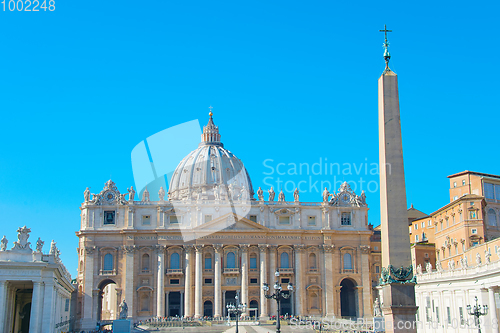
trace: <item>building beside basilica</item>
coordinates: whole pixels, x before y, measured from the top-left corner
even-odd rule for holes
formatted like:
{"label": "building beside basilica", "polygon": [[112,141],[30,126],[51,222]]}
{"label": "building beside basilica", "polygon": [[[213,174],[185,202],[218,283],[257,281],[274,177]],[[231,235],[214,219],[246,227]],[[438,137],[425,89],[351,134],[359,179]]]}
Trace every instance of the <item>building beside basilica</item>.
{"label": "building beside basilica", "polygon": [[128,316],[133,322],[154,317],[227,317],[226,304],[234,303],[236,292],[247,306],[247,315],[265,319],[276,314],[276,301],[266,299],[262,287],[264,283],[274,284],[276,271],[280,272],[279,281],[285,291],[289,281],[295,286],[291,297],[281,303],[281,314],[305,316],[372,317],[372,286],[379,278],[374,269],[380,265],[380,249],[372,252],[373,230],[368,224],[365,194],[356,195],[345,182],[336,193],[324,192],[320,202],[301,202],[297,190],[292,200],[286,200],[282,192],[276,196],[272,188],[265,194],[259,187],[256,200],[251,180],[242,162],[221,143],[219,131],[210,114],[208,125],[204,127],[200,145],[180,162],[171,179],[167,195],[161,187],[158,201],[150,201],[148,189],[143,192],[140,200],[135,200],[135,191],[131,188],[124,195],[110,179],[100,193],[91,195],[87,188],[81,210],[81,226],[77,234],[79,238],[78,295],[76,301],[77,330],[95,329],[97,321],[116,318],[118,303],[125,299],[128,305]]}

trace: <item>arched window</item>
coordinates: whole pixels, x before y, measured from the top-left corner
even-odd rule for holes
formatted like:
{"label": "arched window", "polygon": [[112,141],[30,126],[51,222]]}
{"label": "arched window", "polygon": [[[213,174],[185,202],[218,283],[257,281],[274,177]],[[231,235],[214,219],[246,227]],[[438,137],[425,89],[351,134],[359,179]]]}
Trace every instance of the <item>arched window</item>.
{"label": "arched window", "polygon": [[250,267],[248,268],[253,269],[257,269],[257,255],[253,253],[250,256]]}
{"label": "arched window", "polygon": [[236,268],[236,260],[235,253],[233,252],[228,252],[227,255],[227,268]]}
{"label": "arched window", "polygon": [[287,252],[283,252],[282,254],[281,252],[280,263],[280,268],[289,268],[289,256]]}
{"label": "arched window", "polygon": [[150,260],[149,254],[143,254],[142,259],[142,271],[149,271],[150,264]]}
{"label": "arched window", "polygon": [[352,269],[352,265],[351,254],[347,253],[346,252],[343,256],[343,268],[346,269]]}
{"label": "arched window", "polygon": [[316,266],[316,255],[315,253],[311,253],[309,256],[309,265],[310,269],[314,269],[318,268]]}
{"label": "arched window", "polygon": [[180,257],[178,253],[172,253],[170,257],[170,269],[180,269]]}
{"label": "arched window", "polygon": [[491,226],[496,226],[497,224],[496,214],[494,210],[493,209],[489,209],[488,214],[488,224]]}
{"label": "arched window", "polygon": [[212,269],[212,257],[210,253],[206,253],[208,254],[205,254],[205,269]]}
{"label": "arched window", "polygon": [[[104,265],[103,270],[106,271],[112,271],[113,269],[113,255],[109,253],[104,256]],[[83,271],[83,267],[81,268]],[[83,265],[83,261],[82,264]]]}

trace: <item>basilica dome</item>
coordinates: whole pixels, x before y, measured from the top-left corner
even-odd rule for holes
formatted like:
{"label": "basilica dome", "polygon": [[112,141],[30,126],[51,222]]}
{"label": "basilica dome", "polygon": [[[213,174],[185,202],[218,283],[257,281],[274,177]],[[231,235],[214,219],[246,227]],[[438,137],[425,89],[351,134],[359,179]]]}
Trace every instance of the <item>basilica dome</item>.
{"label": "basilica dome", "polygon": [[198,148],[187,155],[179,164],[174,172],[169,185],[169,199],[174,200],[199,199],[204,200],[212,200],[216,199],[245,200],[252,199],[254,194],[250,178],[241,160],[228,150],[224,148],[224,146],[220,141],[220,136],[218,128],[213,121],[211,112],[208,124],[204,126],[200,144]]}

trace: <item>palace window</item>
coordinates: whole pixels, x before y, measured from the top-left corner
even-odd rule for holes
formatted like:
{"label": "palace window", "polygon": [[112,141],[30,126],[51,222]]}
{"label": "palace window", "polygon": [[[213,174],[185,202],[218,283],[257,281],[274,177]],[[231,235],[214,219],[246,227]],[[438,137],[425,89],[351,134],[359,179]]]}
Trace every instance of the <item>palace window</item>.
{"label": "palace window", "polygon": [[110,225],[115,224],[115,211],[105,211],[104,214],[104,225]]}
{"label": "palace window", "polygon": [[170,257],[170,269],[180,269],[180,255],[177,253],[172,253]]}
{"label": "palace window", "polygon": [[308,219],[308,225],[316,225],[316,217],[314,216],[309,216]]}
{"label": "palace window", "polygon": [[205,269],[212,269],[212,257],[210,253],[207,253],[205,256]]}
{"label": "palace window", "polygon": [[496,226],[497,224],[496,214],[494,210],[493,209],[489,209],[488,214],[488,224],[491,226]]}
{"label": "palace window", "polygon": [[289,256],[287,252],[282,252],[280,258],[280,268],[290,268],[289,265]]}
{"label": "palace window", "polygon": [[234,252],[228,252],[226,258],[227,265],[226,268],[236,268],[236,257]]}
{"label": "palace window", "polygon": [[250,259],[250,269],[257,269],[257,258],[256,254],[251,254]]}
{"label": "palace window", "polygon": [[343,268],[346,269],[352,269],[352,261],[351,254],[349,253],[345,253],[343,256]]}
{"label": "palace window", "polygon": [[104,261],[103,270],[109,272],[109,271],[113,271],[113,255],[109,253],[104,256]]}
{"label": "palace window", "polygon": [[149,225],[151,224],[151,220],[150,215],[145,215],[143,216],[142,217],[142,225]]}
{"label": "palace window", "polygon": [[149,254],[143,254],[142,259],[142,272],[144,273],[148,273],[149,271],[150,263],[150,259]]}
{"label": "palace window", "polygon": [[344,212],[341,216],[341,225],[351,225],[351,214],[347,212],[348,213]]}

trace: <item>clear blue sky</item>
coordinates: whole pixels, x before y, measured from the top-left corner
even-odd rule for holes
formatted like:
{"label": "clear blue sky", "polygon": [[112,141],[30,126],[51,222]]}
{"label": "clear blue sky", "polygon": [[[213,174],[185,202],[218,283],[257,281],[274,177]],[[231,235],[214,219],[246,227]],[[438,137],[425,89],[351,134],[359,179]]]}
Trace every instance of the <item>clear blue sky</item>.
{"label": "clear blue sky", "polygon": [[[281,163],[317,163],[320,159],[335,163],[378,163],[377,80],[384,68],[381,30],[386,23],[394,32],[390,34],[391,67],[399,76],[405,165],[408,203],[428,213],[448,202],[448,175],[467,169],[500,175],[500,155],[497,150],[499,118],[498,2],[432,1],[409,2],[401,1],[250,1],[57,1],[55,12],[0,12],[0,138],[0,237],[5,233],[12,246],[18,226],[26,225],[32,228],[32,244],[40,235],[47,251],[51,239],[55,239],[62,252],[62,259],[74,277],[77,264],[77,238],[74,233],[79,229],[79,208],[86,185],[96,193],[111,176],[122,192],[133,183],[130,153],[139,142],[163,129],[194,119],[206,124],[209,105],[214,105],[214,119],[220,129],[225,146],[244,161],[255,187],[264,186],[267,169],[262,162],[273,158],[272,166]],[[353,180],[378,181],[378,176],[364,173],[360,175],[322,175],[311,180]],[[370,223],[379,224],[379,195],[367,192]],[[300,198],[305,201],[319,201],[321,194],[307,192]],[[282,180],[309,181],[307,175],[284,176]]]}

